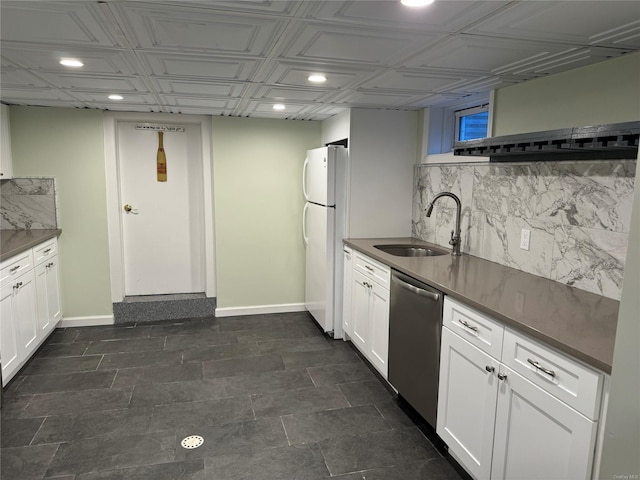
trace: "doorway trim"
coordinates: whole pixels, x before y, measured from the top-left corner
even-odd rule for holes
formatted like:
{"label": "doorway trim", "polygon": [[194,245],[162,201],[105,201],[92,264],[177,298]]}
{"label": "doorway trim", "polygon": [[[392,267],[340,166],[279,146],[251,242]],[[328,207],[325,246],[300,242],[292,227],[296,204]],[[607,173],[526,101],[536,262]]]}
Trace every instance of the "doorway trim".
{"label": "doorway trim", "polygon": [[110,272],[111,298],[113,303],[122,302],[125,296],[124,281],[124,248],[120,209],[120,199],[118,141],[117,133],[119,122],[145,122],[168,123],[175,125],[196,125],[200,127],[202,157],[204,217],[204,234],[205,294],[208,299],[216,296],[215,264],[215,229],[213,199],[213,186],[211,158],[211,120],[208,116],[155,113],[105,112],[103,118],[106,186],[106,198]]}

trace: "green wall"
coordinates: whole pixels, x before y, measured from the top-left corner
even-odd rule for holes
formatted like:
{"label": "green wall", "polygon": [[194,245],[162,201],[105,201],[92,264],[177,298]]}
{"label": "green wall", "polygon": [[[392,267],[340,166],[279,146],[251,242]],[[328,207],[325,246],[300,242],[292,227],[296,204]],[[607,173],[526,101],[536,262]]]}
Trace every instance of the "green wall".
{"label": "green wall", "polygon": [[493,135],[496,136],[537,131],[640,120],[640,52],[616,58],[611,60],[499,89],[494,93]]}
{"label": "green wall", "polygon": [[63,312],[65,318],[109,315],[113,313],[110,295],[109,262],[106,209],[106,194],[102,115],[101,111],[57,108],[27,107],[11,107],[11,122],[12,148],[15,177],[54,177],[56,181],[59,219],[63,232],[59,240]]}
{"label": "green wall", "polygon": [[304,247],[301,231],[301,219],[304,202],[301,190],[301,177],[305,151],[320,146],[321,122],[308,122],[226,117],[212,117],[212,134],[218,306],[222,308],[300,303],[304,301]]}
{"label": "green wall", "polygon": [[[212,125],[217,277],[217,294],[219,307],[238,307],[300,303],[304,300],[304,247],[301,236],[301,218],[303,202],[300,179],[305,150],[320,146],[321,122],[308,122],[222,117],[213,117]],[[11,128],[15,176],[40,176],[56,178],[60,219],[63,232],[60,238],[60,267],[65,318],[112,315],[106,209],[106,193],[102,112],[94,110],[30,107],[11,107]]]}

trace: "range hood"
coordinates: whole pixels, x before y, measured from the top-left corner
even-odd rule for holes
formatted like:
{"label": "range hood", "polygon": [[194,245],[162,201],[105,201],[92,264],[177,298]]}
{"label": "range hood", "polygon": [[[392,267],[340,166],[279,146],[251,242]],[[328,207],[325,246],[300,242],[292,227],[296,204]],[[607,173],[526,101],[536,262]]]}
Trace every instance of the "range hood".
{"label": "range hood", "polygon": [[570,128],[494,137],[476,140],[454,142],[454,155],[461,156],[477,156],[490,157],[491,161],[501,162],[524,161],[564,160],[621,159],[636,159],[637,155],[640,135],[640,121],[632,122]]}

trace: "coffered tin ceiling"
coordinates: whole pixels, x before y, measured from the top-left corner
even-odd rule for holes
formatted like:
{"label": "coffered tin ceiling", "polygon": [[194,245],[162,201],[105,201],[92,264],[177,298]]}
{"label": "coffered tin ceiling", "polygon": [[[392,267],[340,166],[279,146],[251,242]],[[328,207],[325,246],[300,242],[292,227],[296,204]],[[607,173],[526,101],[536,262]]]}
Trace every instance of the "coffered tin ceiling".
{"label": "coffered tin ceiling", "polygon": [[[264,1],[255,0],[175,2],[109,0],[103,1],[1,1],[1,102],[11,104],[105,109],[122,111],[163,112],[323,120],[348,107],[416,109],[434,105],[455,105],[486,96],[491,89],[571,69],[640,50],[640,1],[475,1],[437,0],[430,6],[419,9],[405,8],[398,0],[356,1],[318,0]],[[61,57],[79,58],[85,63],[83,68],[69,69],[58,64]],[[317,86],[306,80],[310,73],[324,73],[328,81]],[[109,94],[120,94],[125,98],[118,102],[107,99]],[[273,111],[275,103],[285,103],[285,111]]]}

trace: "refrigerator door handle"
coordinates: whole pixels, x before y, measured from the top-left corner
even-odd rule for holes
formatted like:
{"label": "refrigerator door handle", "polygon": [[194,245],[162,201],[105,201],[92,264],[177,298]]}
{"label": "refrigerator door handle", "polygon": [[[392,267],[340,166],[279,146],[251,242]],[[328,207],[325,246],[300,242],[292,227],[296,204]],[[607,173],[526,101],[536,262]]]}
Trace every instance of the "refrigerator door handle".
{"label": "refrigerator door handle", "polygon": [[303,165],[302,180],[302,187],[305,200],[309,200],[309,196],[307,190],[307,170],[309,163],[309,159],[310,158],[306,157]]}
{"label": "refrigerator door handle", "polygon": [[307,201],[304,206],[302,218],[302,229],[303,237],[305,245],[308,245],[309,241],[306,230],[306,226],[307,222],[306,223],[307,212],[310,205]]}

